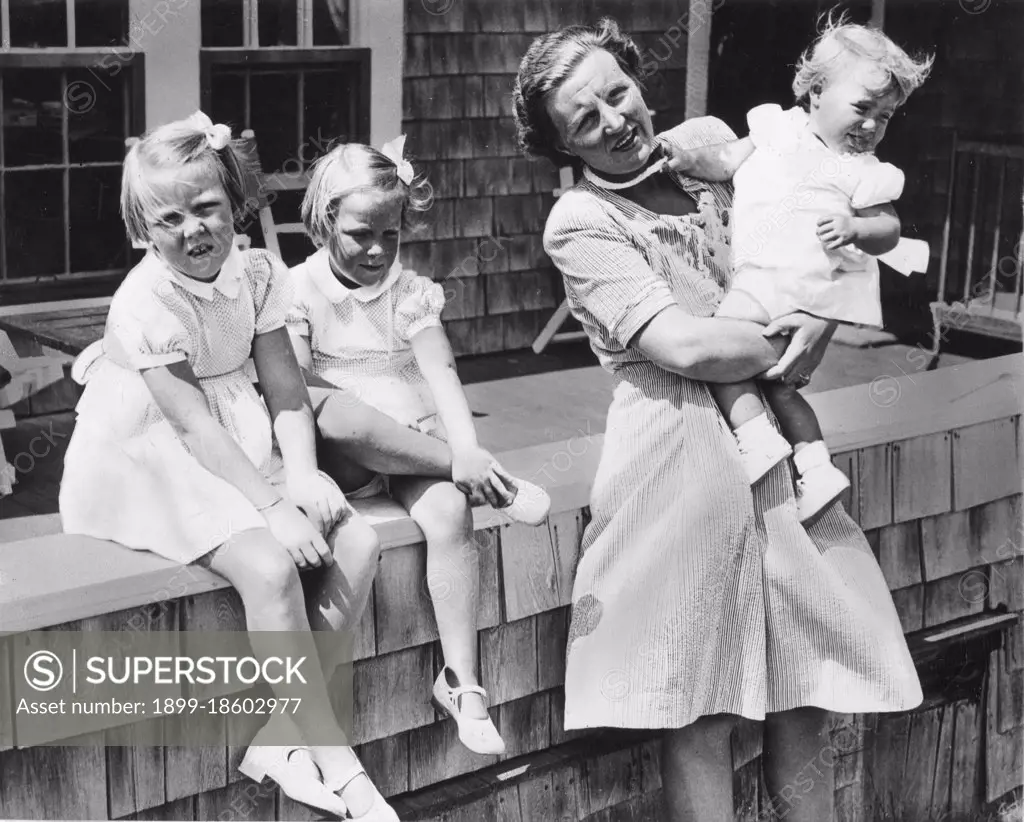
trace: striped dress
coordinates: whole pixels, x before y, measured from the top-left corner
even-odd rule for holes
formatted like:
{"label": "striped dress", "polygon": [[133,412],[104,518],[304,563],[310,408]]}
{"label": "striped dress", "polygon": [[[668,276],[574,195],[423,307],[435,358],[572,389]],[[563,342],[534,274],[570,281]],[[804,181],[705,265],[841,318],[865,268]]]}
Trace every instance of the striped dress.
{"label": "striped dress", "polygon": [[[789,464],[778,465],[752,492],[739,458],[737,446],[706,385],[663,370],[627,344],[649,319],[673,304],[692,316],[712,317],[728,280],[730,187],[678,177],[676,182],[698,202],[698,216],[661,216],[584,181],[558,199],[545,227],[545,249],[562,272],[570,308],[583,326],[600,361],[618,380],[608,415],[603,452],[592,490],[591,513],[576,573],[567,657],[565,725],[568,730],[592,727],[678,728],[708,714],[727,713],[761,720],[765,714],[809,705],[839,712],[886,712],[913,708],[923,695],[887,585],[864,535],[838,503],[806,531],[798,521]],[[686,147],[735,139],[721,120],[703,118],[686,122],[659,137]]]}

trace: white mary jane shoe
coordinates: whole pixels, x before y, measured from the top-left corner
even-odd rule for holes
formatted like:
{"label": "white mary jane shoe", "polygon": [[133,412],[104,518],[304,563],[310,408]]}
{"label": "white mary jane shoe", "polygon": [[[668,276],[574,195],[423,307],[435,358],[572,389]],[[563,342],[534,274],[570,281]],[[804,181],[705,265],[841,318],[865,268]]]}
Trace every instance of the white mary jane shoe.
{"label": "white mary jane shoe", "polygon": [[[367,777],[374,793],[373,804],[365,813],[357,817],[349,815],[344,819],[351,819],[355,822],[401,822],[397,814]],[[335,796],[357,777],[365,774],[365,770],[357,758],[355,765],[342,777],[331,780],[325,784],[325,788]]]}
{"label": "white mary jane shoe", "polygon": [[[464,716],[461,712],[461,697],[468,693],[478,694],[486,700],[486,691],[478,686],[463,686],[459,684],[456,674],[446,666],[442,670],[434,684],[432,702],[439,711],[450,716],[456,721],[459,739],[465,747],[476,753],[486,755],[497,755],[505,753],[505,745],[493,723],[489,717],[480,719]],[[456,685],[450,685],[448,678],[449,672]]]}
{"label": "white mary jane shoe", "polygon": [[[278,746],[253,744],[249,747],[238,771],[259,784],[267,777],[275,782],[283,793],[294,801],[316,811],[330,814],[342,819],[348,817],[348,809],[344,802],[321,781],[310,773],[310,768],[293,761],[292,757],[296,752],[309,749],[302,746]],[[258,733],[254,743],[260,738]],[[317,770],[314,762],[313,771]]]}
{"label": "white mary jane shoe", "polygon": [[510,504],[497,510],[506,515],[515,521],[534,526],[540,525],[548,515],[552,501],[544,489],[528,481],[516,478],[515,482],[517,490],[516,496]]}

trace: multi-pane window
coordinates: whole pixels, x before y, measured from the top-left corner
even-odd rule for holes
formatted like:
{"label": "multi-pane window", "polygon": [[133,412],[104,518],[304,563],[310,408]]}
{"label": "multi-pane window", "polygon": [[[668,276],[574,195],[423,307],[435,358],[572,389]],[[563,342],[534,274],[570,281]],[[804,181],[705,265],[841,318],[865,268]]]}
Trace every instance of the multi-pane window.
{"label": "multi-pane window", "polygon": [[0,122],[0,299],[11,301],[30,293],[33,299],[62,296],[70,292],[57,283],[120,277],[129,264],[129,249],[117,206],[125,137],[141,131],[142,54],[130,45],[128,0],[0,0]]}

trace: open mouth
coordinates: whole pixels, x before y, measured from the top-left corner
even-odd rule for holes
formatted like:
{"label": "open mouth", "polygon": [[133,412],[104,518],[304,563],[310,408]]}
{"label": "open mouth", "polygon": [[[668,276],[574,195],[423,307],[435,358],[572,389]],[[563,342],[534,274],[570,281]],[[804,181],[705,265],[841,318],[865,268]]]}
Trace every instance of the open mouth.
{"label": "open mouth", "polygon": [[195,260],[203,259],[213,252],[215,248],[211,245],[206,243],[195,246],[187,251],[187,255],[190,259]]}
{"label": "open mouth", "polygon": [[628,130],[626,134],[615,143],[612,147],[612,151],[628,151],[635,147],[638,139],[639,127],[634,125]]}

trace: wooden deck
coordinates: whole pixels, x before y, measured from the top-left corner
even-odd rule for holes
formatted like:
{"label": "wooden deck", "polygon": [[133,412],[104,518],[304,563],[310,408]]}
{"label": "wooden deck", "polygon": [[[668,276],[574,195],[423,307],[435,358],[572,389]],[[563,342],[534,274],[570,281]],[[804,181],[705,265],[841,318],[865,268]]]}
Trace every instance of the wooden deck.
{"label": "wooden deck", "polygon": [[0,317],[0,330],[6,331],[16,345],[20,342],[44,346],[76,356],[89,345],[102,337],[109,308],[108,303],[104,305],[79,307],[61,307],[37,312],[10,314]]}

